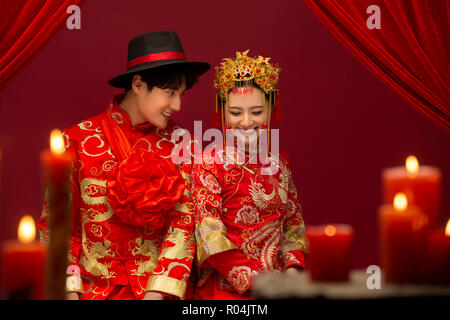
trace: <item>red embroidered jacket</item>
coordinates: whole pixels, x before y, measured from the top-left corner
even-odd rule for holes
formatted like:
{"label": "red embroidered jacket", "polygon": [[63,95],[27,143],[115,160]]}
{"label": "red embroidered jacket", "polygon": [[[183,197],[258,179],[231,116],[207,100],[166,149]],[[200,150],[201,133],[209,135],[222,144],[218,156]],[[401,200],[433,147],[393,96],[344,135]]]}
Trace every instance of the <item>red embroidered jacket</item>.
{"label": "red embroidered jacket", "polygon": [[[221,151],[210,157],[203,155],[202,164],[194,164],[192,173],[193,185],[192,193],[195,209],[197,249],[197,255],[200,273],[195,295],[199,299],[228,299],[251,298],[247,290],[251,287],[254,276],[263,271],[281,271],[291,266],[304,267],[304,252],[308,250],[301,208],[298,201],[296,188],[292,179],[288,158],[286,154],[280,154],[279,159],[274,156],[271,160],[277,170],[276,174],[266,175],[260,170],[267,167],[258,162],[254,164],[247,156],[245,165],[243,160],[240,165],[234,160],[226,161],[225,152]],[[223,160],[223,164],[218,164],[212,157]],[[250,157],[257,157],[256,153]]]}
{"label": "red embroidered jacket", "polygon": [[[154,230],[122,222],[113,211],[107,199],[107,178],[118,162],[106,140],[100,122],[101,114],[64,130],[67,151],[72,152],[75,159],[72,186],[73,192],[74,220],[72,233],[70,238],[69,271],[74,272],[68,279],[66,289],[82,293],[81,299],[105,299],[116,285],[130,285],[136,298],[141,299],[146,291],[156,291],[180,298],[184,297],[195,251],[193,215],[193,206],[191,197],[190,164],[179,164],[178,168],[184,180],[185,190],[175,207],[167,212],[164,227]],[[148,123],[133,127],[126,112],[113,102],[107,110],[124,133],[132,148],[142,147],[157,153],[163,157],[170,158],[175,142],[171,138],[172,132],[179,127],[169,120],[167,128],[163,130],[155,128]],[[45,200],[42,216],[39,222],[42,241],[47,241],[50,235],[47,224],[48,204]]]}

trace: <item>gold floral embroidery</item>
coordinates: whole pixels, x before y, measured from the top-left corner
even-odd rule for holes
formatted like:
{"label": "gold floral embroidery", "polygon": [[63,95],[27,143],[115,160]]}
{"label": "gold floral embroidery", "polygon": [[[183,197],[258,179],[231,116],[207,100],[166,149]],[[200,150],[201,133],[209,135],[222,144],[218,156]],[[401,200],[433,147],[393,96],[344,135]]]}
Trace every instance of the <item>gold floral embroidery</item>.
{"label": "gold floral embroidery", "polygon": [[251,225],[256,224],[260,222],[259,215],[259,213],[257,209],[251,206],[244,205],[237,213],[236,218],[234,222],[237,223],[241,223],[247,225]]}
{"label": "gold floral embroidery", "polygon": [[102,237],[102,226],[94,224],[92,224],[91,227],[91,231],[94,235],[98,237]]}
{"label": "gold floral embroidery", "polygon": [[193,200],[197,210],[197,214],[200,218],[204,216],[212,216],[219,217],[219,212],[218,207],[221,205],[219,201],[215,199],[213,195],[209,194],[206,188],[202,187],[194,189]]}
{"label": "gold floral embroidery", "polygon": [[221,188],[220,184],[218,183],[216,178],[211,174],[207,173],[209,174],[204,175],[200,175],[200,179],[203,185],[210,191],[215,194],[220,194],[222,189]]}
{"label": "gold floral embroidery", "polygon": [[240,293],[246,292],[244,291],[249,288],[253,282],[254,278],[258,273],[246,266],[234,266],[229,272],[227,276],[228,282],[232,285],[234,289]]}

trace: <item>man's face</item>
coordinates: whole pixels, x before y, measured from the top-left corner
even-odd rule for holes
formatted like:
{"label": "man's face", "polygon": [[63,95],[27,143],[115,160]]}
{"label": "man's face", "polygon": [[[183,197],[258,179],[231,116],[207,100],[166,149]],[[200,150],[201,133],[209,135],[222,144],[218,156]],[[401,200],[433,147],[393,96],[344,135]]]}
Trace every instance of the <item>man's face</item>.
{"label": "man's face", "polygon": [[186,89],[185,80],[183,80],[182,85],[177,89],[163,89],[155,87],[149,92],[147,88],[147,84],[143,81],[141,83],[144,87],[137,93],[138,106],[137,110],[139,115],[142,120],[147,121],[158,128],[162,129],[166,128],[168,121],[174,112],[180,111],[182,96]]}
{"label": "man's face", "polygon": [[228,110],[225,115],[227,124],[233,129],[236,136],[240,141],[244,143],[246,147],[251,146],[256,146],[257,141],[260,129],[265,120],[265,108],[263,104],[264,98],[262,90],[252,87],[245,87],[241,88],[236,88],[229,93],[228,102]]}

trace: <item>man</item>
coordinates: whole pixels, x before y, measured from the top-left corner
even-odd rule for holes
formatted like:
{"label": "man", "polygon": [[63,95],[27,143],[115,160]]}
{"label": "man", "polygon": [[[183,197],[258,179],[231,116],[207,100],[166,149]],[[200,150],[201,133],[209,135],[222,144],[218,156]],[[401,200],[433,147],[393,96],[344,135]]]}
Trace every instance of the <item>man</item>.
{"label": "man", "polygon": [[[74,169],[72,183],[74,219],[70,242],[67,294],[67,299],[143,299],[184,298],[195,249],[193,231],[192,202],[190,192],[190,165],[185,163],[176,166],[169,160],[175,143],[171,141],[171,133],[179,127],[170,118],[174,112],[180,111],[182,94],[193,86],[199,76],[211,67],[207,63],[186,61],[181,44],[176,33],[170,31],[149,32],[134,38],[129,42],[127,72],[112,78],[109,82],[112,86],[125,89],[125,93],[114,98],[104,113],[88,119],[65,130],[66,148],[74,156]],[[46,200],[39,224],[42,241],[47,241],[50,236],[47,227],[48,205]]]}

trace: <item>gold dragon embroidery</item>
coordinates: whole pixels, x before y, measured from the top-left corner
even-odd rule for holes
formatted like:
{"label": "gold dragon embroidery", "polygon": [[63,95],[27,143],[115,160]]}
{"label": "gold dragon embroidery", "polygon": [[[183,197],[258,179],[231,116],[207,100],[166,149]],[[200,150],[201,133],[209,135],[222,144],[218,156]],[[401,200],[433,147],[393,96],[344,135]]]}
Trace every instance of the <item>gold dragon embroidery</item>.
{"label": "gold dragon embroidery", "polygon": [[[97,261],[107,256],[114,256],[113,251],[109,248],[111,244],[109,240],[102,242],[91,242],[86,236],[86,223],[91,222],[99,222],[107,220],[113,215],[113,211],[108,202],[105,195],[101,196],[93,196],[92,191],[95,190],[103,190],[106,186],[106,181],[90,178],[85,178],[80,183],[81,197],[85,204],[90,205],[98,205],[100,204],[107,208],[105,212],[96,211],[97,214],[82,214],[82,245],[83,253],[80,258],[80,262],[88,272],[95,276],[101,276],[108,279],[114,277],[115,273],[108,270],[109,265]],[[104,194],[101,191],[100,194]]]}
{"label": "gold dragon embroidery", "polygon": [[[104,243],[100,242],[96,242],[94,243],[87,241],[83,241],[83,248],[85,251],[85,255],[80,258],[80,261],[86,270],[88,272],[94,276],[101,276],[106,279],[110,278],[114,276],[114,272],[109,272],[108,265],[98,262],[98,260],[107,256],[112,256],[113,252],[109,249],[110,241],[106,240]],[[88,247],[88,242],[90,243]]]}
{"label": "gold dragon embroidery", "polygon": [[150,258],[144,261],[142,259],[135,262],[139,268],[137,270],[133,270],[133,274],[139,276],[144,275],[144,273],[151,273],[157,265],[157,261],[160,244],[161,240],[144,240],[139,237],[132,242],[136,245],[131,251],[133,256],[140,255]]}

